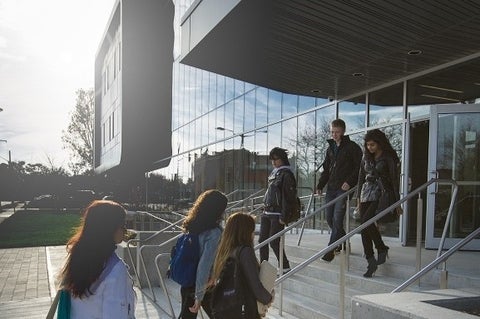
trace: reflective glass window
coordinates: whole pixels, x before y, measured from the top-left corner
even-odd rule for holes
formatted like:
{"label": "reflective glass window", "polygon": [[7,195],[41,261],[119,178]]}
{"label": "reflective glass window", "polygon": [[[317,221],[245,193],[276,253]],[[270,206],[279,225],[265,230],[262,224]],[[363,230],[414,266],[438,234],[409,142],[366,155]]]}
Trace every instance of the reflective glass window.
{"label": "reflective glass window", "polygon": [[241,95],[245,93],[245,83],[242,81],[238,80],[234,80],[234,97],[239,97],[237,96]]}
{"label": "reflective glass window", "polygon": [[283,93],[282,104],[282,118],[284,118],[292,116],[297,113],[298,96],[297,95],[287,94]]}
{"label": "reflective glass window", "polygon": [[298,175],[298,184],[303,187],[313,187],[315,184],[315,168],[316,170],[315,156],[318,140],[315,127],[315,122],[316,120],[314,111],[298,117],[298,135],[294,138],[297,154],[297,161],[296,163]]}
{"label": "reflective glass window", "polygon": [[258,87],[256,90],[256,106],[255,119],[256,123],[255,125],[256,127],[260,127],[265,125],[268,123],[267,110],[268,95],[268,91],[266,88]]}
{"label": "reflective glass window", "polygon": [[403,82],[377,91],[369,93],[369,126],[375,126],[389,123],[401,120],[403,119]]}
{"label": "reflective glass window", "polygon": [[234,97],[235,88],[234,87],[234,80],[231,78],[226,77],[225,80],[226,98],[226,102],[227,102],[231,101]]}
{"label": "reflective glass window", "polygon": [[255,90],[250,90],[252,91],[248,91],[245,95],[245,109],[244,128],[246,132],[255,128],[255,115],[256,117],[255,110]]}
{"label": "reflective glass window", "polygon": [[232,128],[236,134],[238,133],[242,133],[244,130],[244,120],[245,116],[244,111],[244,95],[240,96],[234,100],[234,120]]}
{"label": "reflective glass window", "polygon": [[305,111],[314,107],[316,102],[314,97],[306,96],[299,96],[298,109],[298,111],[299,113]]}
{"label": "reflective glass window", "polygon": [[216,75],[217,83],[217,95],[216,106],[219,106],[224,104],[225,102],[225,96],[226,92],[225,83],[225,77],[220,75]]}
{"label": "reflective glass window", "polygon": [[272,90],[268,90],[268,122],[270,123],[275,122],[280,120],[281,116],[281,104],[282,94],[279,92]]}
{"label": "reflective glass window", "polygon": [[343,101],[338,103],[338,117],[346,122],[346,132],[350,131],[360,129],[365,127],[365,117],[366,113],[365,96],[363,95],[356,98],[347,101]]}
{"label": "reflective glass window", "polygon": [[316,141],[314,155],[314,159],[315,167],[318,168],[323,162],[325,157],[325,153],[328,146],[327,140],[331,138],[330,130],[330,126],[331,122],[335,119],[335,105],[334,104],[320,109],[315,112],[316,120],[316,130],[315,128]]}
{"label": "reflective glass window", "polygon": [[217,85],[216,83],[217,79],[215,74],[213,73],[209,73],[209,85],[208,89],[209,93],[208,106],[208,110],[213,110],[217,105],[216,103],[217,99]]}

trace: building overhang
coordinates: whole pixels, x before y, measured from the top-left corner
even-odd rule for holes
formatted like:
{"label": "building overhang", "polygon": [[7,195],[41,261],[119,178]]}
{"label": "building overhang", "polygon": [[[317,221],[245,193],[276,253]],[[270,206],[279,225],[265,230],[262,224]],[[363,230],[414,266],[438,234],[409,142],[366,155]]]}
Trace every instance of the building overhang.
{"label": "building overhang", "polygon": [[[397,81],[480,53],[480,3],[472,1],[429,0],[421,1],[355,1],[245,0],[197,0],[182,20],[182,63],[261,86],[288,93],[341,99],[388,83]],[[479,83],[478,72],[463,74],[455,71],[449,81],[460,87],[464,83]],[[431,86],[442,85],[447,75],[443,74],[437,83],[431,82]]]}

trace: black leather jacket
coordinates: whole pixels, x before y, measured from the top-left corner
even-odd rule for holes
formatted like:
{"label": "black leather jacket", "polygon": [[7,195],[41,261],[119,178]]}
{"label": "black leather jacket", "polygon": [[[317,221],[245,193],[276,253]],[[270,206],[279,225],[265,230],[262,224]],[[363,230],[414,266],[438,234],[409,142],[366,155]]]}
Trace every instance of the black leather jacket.
{"label": "black leather jacket", "polygon": [[399,192],[398,169],[397,165],[392,157],[383,153],[380,157],[375,160],[367,160],[363,158],[358,180],[358,190],[360,190],[360,194],[359,198],[361,202],[377,201],[380,197],[381,192],[380,180],[385,190],[392,191],[395,196],[395,201],[399,201]]}
{"label": "black leather jacket", "polygon": [[326,152],[325,160],[323,164],[323,171],[320,176],[317,186],[317,189],[323,189],[327,184],[327,190],[339,190],[345,181],[350,187],[354,187],[357,183],[360,164],[362,157],[362,150],[356,143],[350,140],[349,136],[343,136],[336,154],[335,155],[334,148],[335,141],[332,139],[328,139],[329,146]]}
{"label": "black leather jacket", "polygon": [[264,197],[265,212],[278,213],[283,221],[288,214],[286,213],[294,210],[297,196],[297,187],[295,178],[293,172],[287,167],[272,171],[268,179],[268,187]]}

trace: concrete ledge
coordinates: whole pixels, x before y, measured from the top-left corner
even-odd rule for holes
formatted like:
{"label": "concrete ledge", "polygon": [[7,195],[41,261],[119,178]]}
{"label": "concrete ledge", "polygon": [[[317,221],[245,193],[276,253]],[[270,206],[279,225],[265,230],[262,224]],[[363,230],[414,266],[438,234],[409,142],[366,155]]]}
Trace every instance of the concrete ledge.
{"label": "concrete ledge", "polygon": [[465,318],[478,319],[478,316],[476,316],[427,303],[425,301],[441,300],[479,296],[472,293],[451,289],[446,289],[442,290],[437,290],[422,292],[405,292],[390,294],[376,294],[357,296],[352,297],[352,318],[359,319],[375,318],[394,319],[435,319],[439,318],[446,319],[454,319]]}

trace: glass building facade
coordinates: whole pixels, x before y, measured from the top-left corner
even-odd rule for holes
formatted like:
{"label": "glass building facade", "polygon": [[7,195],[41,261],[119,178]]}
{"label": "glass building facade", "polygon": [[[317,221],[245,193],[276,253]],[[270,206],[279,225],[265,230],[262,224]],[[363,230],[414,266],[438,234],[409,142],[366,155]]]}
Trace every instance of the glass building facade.
{"label": "glass building facade", "polygon": [[[173,70],[172,141],[172,154],[169,166],[155,172],[169,179],[180,179],[192,187],[191,194],[192,200],[205,189],[216,188],[226,193],[260,190],[266,187],[267,177],[272,168],[268,156],[270,149],[278,146],[288,150],[291,164],[297,178],[300,195],[305,196],[312,193],[318,180],[319,168],[323,162],[327,144],[326,140],[330,138],[329,125],[333,119],[340,118],[346,122],[348,135],[363,148],[363,136],[368,129],[379,128],[386,133],[402,161],[402,194],[420,185],[429,179],[427,164],[429,142],[428,129],[432,106],[444,104],[453,105],[465,105],[479,103],[480,86],[476,81],[461,92],[427,84],[435,80],[437,84],[446,74],[460,73],[479,69],[480,61],[478,57],[456,63],[421,74],[389,83],[341,100],[329,98],[315,97],[316,92],[312,91],[312,96],[293,95],[263,87],[185,65],[175,60]],[[476,128],[473,133],[470,117],[463,129],[457,126],[455,131],[446,131],[439,135],[443,141],[459,140],[450,135],[467,136],[469,152],[467,157],[445,162],[440,174],[446,178],[452,178],[452,170],[458,176],[458,170],[467,162],[479,162],[478,146],[473,141],[478,140]],[[460,197],[477,198],[478,194],[478,170],[472,182],[460,189]],[[190,9],[191,1],[176,1],[176,30],[182,15]],[[480,216],[473,206],[467,217],[462,218],[478,224]],[[397,236],[399,232],[398,223],[387,226],[387,235]],[[461,220],[452,236],[463,236]],[[442,220],[442,209],[434,208],[437,218]],[[176,53],[180,42],[178,31],[176,37]],[[405,227],[414,228],[412,218]],[[411,210],[414,216],[415,205],[412,201]],[[437,199],[437,205],[446,206]],[[436,237],[440,229],[435,228]],[[453,86],[447,81],[445,86]],[[464,144],[466,139],[460,138]]]}

